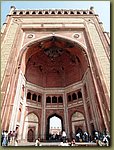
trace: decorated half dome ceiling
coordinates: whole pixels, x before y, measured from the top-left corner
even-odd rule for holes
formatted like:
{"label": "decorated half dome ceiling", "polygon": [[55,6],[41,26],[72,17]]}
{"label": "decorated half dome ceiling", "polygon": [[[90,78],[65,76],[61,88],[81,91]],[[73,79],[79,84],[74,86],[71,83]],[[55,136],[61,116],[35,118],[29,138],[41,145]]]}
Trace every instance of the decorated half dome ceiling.
{"label": "decorated half dome ceiling", "polygon": [[80,81],[87,67],[87,66],[85,62],[85,58],[83,55],[83,51],[82,53],[79,47],[78,47],[73,43],[63,39],[54,36],[47,39],[34,44],[30,46],[29,50],[27,51],[26,58],[26,69],[25,76],[27,80],[28,81],[34,84],[45,87],[64,87],[76,82]]}

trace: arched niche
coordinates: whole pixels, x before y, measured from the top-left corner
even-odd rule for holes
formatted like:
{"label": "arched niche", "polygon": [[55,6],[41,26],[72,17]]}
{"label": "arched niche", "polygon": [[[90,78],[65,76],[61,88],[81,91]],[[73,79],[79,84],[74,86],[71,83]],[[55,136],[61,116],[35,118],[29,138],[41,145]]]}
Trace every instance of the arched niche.
{"label": "arched niche", "polygon": [[33,113],[31,113],[27,115],[25,119],[24,126],[24,130],[23,137],[25,140],[26,138],[28,142],[34,142],[35,140],[36,139],[37,139],[39,134],[37,133],[39,133],[38,129],[39,123],[38,117]]}
{"label": "arched niche", "polygon": [[84,131],[88,130],[86,128],[85,119],[84,115],[80,112],[75,112],[72,114],[71,121],[72,129],[72,133],[73,135],[72,136],[74,137],[76,133],[76,132],[79,128],[83,131]]}

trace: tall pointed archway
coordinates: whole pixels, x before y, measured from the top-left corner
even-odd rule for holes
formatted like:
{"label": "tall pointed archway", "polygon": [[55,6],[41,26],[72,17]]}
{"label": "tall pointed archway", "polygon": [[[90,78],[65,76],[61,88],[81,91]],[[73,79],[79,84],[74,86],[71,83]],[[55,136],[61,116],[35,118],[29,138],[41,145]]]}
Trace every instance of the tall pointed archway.
{"label": "tall pointed archway", "polygon": [[[59,89],[71,86],[75,83],[75,84],[79,84],[80,89],[75,88],[80,92],[77,92],[77,96],[78,98],[78,93],[81,92],[82,104],[81,108],[84,113],[85,111],[86,120],[89,132],[91,132],[91,128],[89,123],[91,119],[93,121],[92,122],[95,126],[96,130],[97,129],[103,128],[103,123],[99,126],[98,122],[100,122],[100,118],[99,120],[93,119],[96,114],[96,110],[94,109],[98,109],[98,119],[101,115],[99,109],[97,106],[94,108],[93,105],[94,103],[91,101],[88,108],[85,100],[93,96],[94,102],[97,98],[90,94],[96,92],[96,88],[94,82],[94,77],[92,76],[91,63],[89,58],[88,60],[88,55],[85,49],[76,42],[67,38],[65,38],[57,36],[50,36],[42,39],[36,40],[33,42],[26,45],[27,47],[22,50],[20,54],[19,65],[20,65],[20,69],[23,73],[27,82],[27,84],[31,84],[33,86],[39,86],[40,91],[40,87],[50,89],[52,92],[54,88]],[[42,115],[43,120],[40,120],[40,122],[44,121],[44,125],[40,127],[42,127],[41,132],[42,138],[45,138],[45,133],[47,138],[49,134],[49,120],[46,128],[46,133],[44,132],[45,130],[45,124],[46,120],[45,118],[45,114],[47,114],[47,108],[49,105],[50,111],[55,104],[58,109],[60,104],[64,106],[62,111],[64,114],[65,125],[64,125],[69,136],[70,134],[70,125],[68,122],[68,111],[70,110],[69,99],[68,97],[68,101],[64,94],[60,92],[59,94],[48,94],[48,93],[44,96],[49,97],[51,97],[50,102],[47,103],[46,97],[39,103],[42,108],[42,103],[44,103],[43,106],[44,111]],[[89,117],[90,110],[89,108],[91,104],[91,109],[93,109],[92,118]],[[63,99],[61,104],[59,102],[58,97],[64,97],[61,99]],[[65,114],[66,111],[64,107],[66,104],[67,109],[67,113]],[[88,81],[86,82],[87,79],[91,80],[91,85]],[[89,86],[90,86],[93,86],[92,92]],[[71,95],[71,101],[75,99]],[[37,94],[33,93],[33,96],[34,94],[37,98]],[[42,95],[43,90],[42,92],[38,94]],[[77,108],[77,101],[75,104]],[[72,103],[73,106],[74,100]],[[77,91],[72,91],[75,92]],[[63,96],[60,95],[62,94]],[[68,126],[66,125],[69,124]]]}
{"label": "tall pointed archway", "polygon": [[[51,129],[50,126],[50,119],[54,117],[57,117],[61,122],[61,129],[57,128],[55,128],[57,132],[55,134],[54,132],[55,136],[56,134],[61,135],[61,132],[64,128],[63,124],[63,120],[62,116],[59,116],[59,115],[55,113],[53,114],[48,117],[46,123],[47,121],[46,130],[46,140],[54,140],[54,138],[49,139],[51,138],[49,137],[53,135],[53,132],[51,134],[50,129]],[[56,119],[55,121],[55,125],[56,123],[55,127],[59,127],[57,125],[58,123]],[[61,139],[55,139],[55,141],[56,141]],[[58,129],[59,131],[57,131]],[[57,133],[59,132],[59,134]],[[54,129],[54,128],[53,127],[53,129]]]}

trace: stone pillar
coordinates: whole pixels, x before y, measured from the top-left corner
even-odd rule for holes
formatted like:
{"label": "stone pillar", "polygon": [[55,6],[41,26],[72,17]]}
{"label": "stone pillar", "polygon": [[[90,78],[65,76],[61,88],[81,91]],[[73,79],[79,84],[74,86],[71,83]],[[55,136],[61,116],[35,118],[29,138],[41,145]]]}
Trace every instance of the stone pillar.
{"label": "stone pillar", "polygon": [[[87,26],[89,35],[91,39],[92,43],[92,49],[93,55],[95,59],[98,72],[99,78],[104,82],[101,82],[102,86],[103,89],[105,93],[104,93],[107,98],[107,95],[110,95],[110,62],[108,57],[107,56],[104,46],[102,40],[101,42],[100,31],[99,33],[95,25],[96,24],[90,23],[88,23]],[[108,97],[106,100],[108,107],[109,111],[110,109],[110,101]],[[96,83],[95,83],[96,85],[95,86],[98,84]],[[95,79],[94,81],[96,82]]]}
{"label": "stone pillar", "polygon": [[89,99],[90,107],[92,115],[92,119],[94,124],[94,126],[96,130],[100,130],[100,122],[98,112],[98,108],[97,107],[95,93],[95,89],[91,74],[90,73],[90,69],[88,69],[87,77],[87,81],[88,85],[87,83],[87,88]]}
{"label": "stone pillar", "polygon": [[23,140],[23,133],[24,127],[25,121],[24,123],[25,119],[24,121],[25,117],[25,113],[26,103],[26,99],[27,91],[26,86],[24,83],[25,86],[24,95],[22,103],[22,111],[20,121],[20,125],[18,138],[19,140]]}
{"label": "stone pillar", "polygon": [[67,101],[67,97],[66,93],[64,93],[63,98],[64,112],[64,118],[65,126],[65,130],[67,134],[68,137],[68,139],[70,135],[69,130],[69,126],[68,113]]}
{"label": "stone pillar", "polygon": [[82,97],[83,101],[85,114],[87,127],[88,129],[89,134],[91,134],[90,121],[88,110],[85,97],[84,91],[84,87],[81,88],[82,93]]}
{"label": "stone pillar", "polygon": [[18,82],[16,90],[16,94],[14,100],[12,113],[10,121],[10,129],[11,131],[15,130],[17,121],[17,117],[20,103],[21,99],[22,85],[22,75],[21,70],[19,74]]}
{"label": "stone pillar", "polygon": [[44,92],[42,95],[42,113],[41,126],[41,139],[43,139],[44,141],[45,137],[46,125],[45,121],[46,117],[46,94]]}
{"label": "stone pillar", "polygon": [[[7,31],[7,35],[8,36],[4,35],[5,37],[2,42],[1,45],[1,55],[2,53],[1,58],[1,81],[3,81],[4,82],[6,70],[5,69],[9,66],[7,66],[9,62],[8,61],[10,56],[11,58],[13,56],[13,53],[12,56],[11,55],[11,53],[13,49],[15,37],[17,31],[18,25],[16,23],[12,23],[10,26],[9,30]],[[14,66],[14,61],[13,64]]]}
{"label": "stone pillar", "polygon": [[94,72],[92,70],[93,79],[96,91],[98,98],[99,105],[101,110],[104,123],[107,130],[109,131],[109,128],[108,123],[106,117],[106,115],[103,108],[102,99],[100,95],[97,83],[95,77]]}

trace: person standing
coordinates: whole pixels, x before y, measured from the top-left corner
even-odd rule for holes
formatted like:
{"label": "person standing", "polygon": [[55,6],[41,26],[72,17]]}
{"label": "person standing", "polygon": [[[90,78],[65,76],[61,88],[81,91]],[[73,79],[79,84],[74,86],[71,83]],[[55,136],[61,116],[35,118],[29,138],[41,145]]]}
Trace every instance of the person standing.
{"label": "person standing", "polygon": [[2,145],[3,146],[8,146],[8,131],[5,131],[4,134]]}
{"label": "person standing", "polygon": [[62,140],[64,144],[66,141],[66,134],[65,130],[63,130],[62,135]]}
{"label": "person standing", "polygon": [[14,146],[18,146],[18,140],[16,139],[14,143]]}
{"label": "person standing", "polygon": [[35,143],[35,146],[40,146],[40,138],[38,138]]}
{"label": "person standing", "polygon": [[5,131],[3,129],[1,136],[1,146],[4,146],[2,145],[3,143]]}

